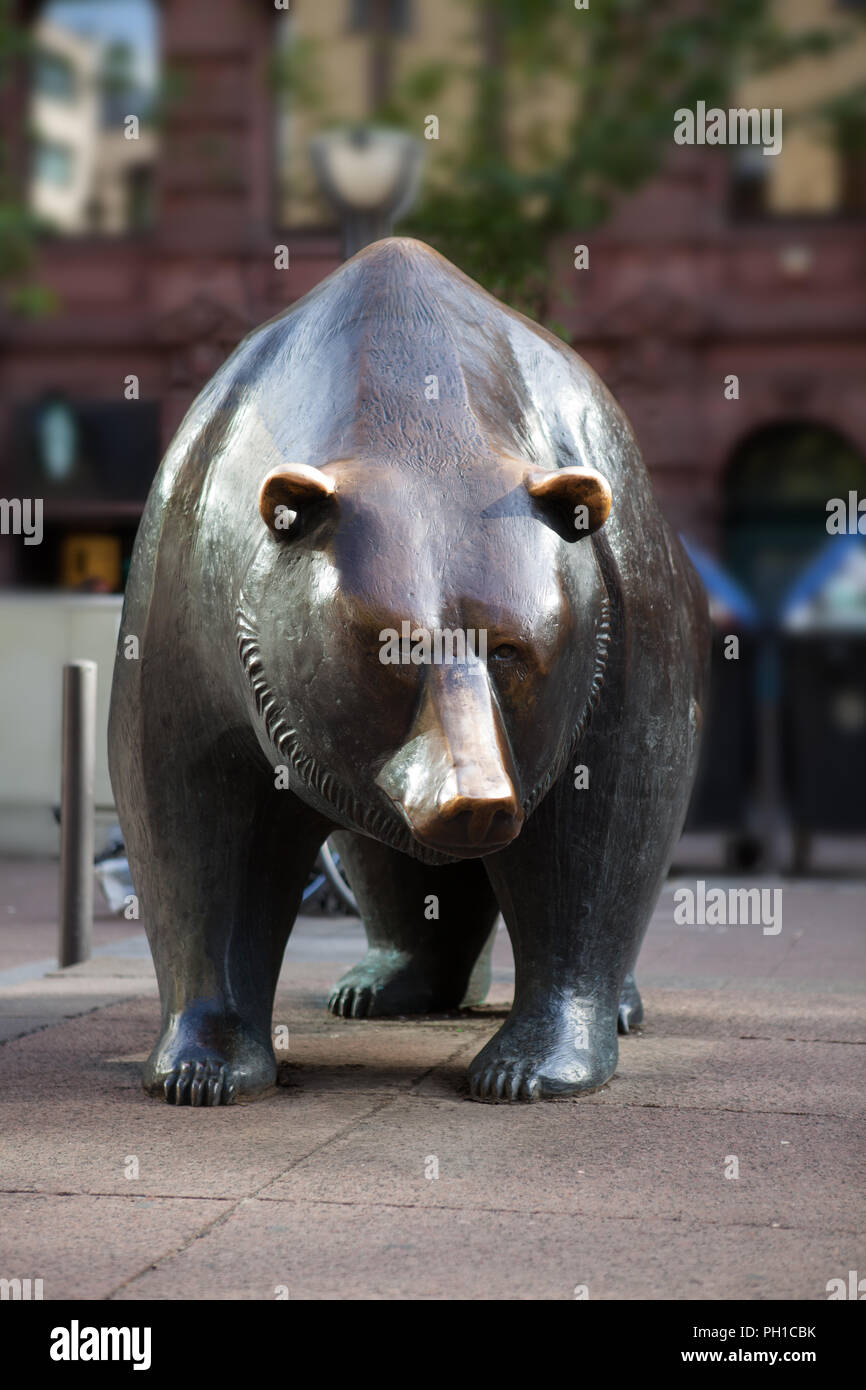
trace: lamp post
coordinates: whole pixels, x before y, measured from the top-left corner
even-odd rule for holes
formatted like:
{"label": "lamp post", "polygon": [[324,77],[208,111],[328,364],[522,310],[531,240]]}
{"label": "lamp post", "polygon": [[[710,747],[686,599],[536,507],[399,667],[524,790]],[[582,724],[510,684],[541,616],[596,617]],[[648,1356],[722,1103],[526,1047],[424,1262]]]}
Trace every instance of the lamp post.
{"label": "lamp post", "polygon": [[417,194],[422,166],[422,147],[419,141],[404,132],[378,127],[357,127],[317,135],[310,143],[310,155],[321,190],[340,216],[342,225],[344,258],[348,258],[367,245],[391,234],[394,221],[408,210]]}

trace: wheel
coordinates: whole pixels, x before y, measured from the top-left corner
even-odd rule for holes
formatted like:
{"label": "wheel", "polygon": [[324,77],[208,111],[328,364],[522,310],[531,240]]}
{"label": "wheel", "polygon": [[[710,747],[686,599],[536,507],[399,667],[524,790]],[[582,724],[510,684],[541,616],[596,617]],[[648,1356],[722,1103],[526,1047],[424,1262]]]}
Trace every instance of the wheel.
{"label": "wheel", "polygon": [[327,840],[321,847],[318,861],[325,876],[337,895],[342,905],[350,912],[357,915],[358,911],[357,901],[345,876],[340,865],[339,857],[330,847]]}
{"label": "wheel", "polygon": [[318,893],[325,887],[326,881],[325,875],[319,869],[319,860],[317,859],[316,864],[308,879],[306,886],[303,891],[302,900],[305,903],[315,898]]}

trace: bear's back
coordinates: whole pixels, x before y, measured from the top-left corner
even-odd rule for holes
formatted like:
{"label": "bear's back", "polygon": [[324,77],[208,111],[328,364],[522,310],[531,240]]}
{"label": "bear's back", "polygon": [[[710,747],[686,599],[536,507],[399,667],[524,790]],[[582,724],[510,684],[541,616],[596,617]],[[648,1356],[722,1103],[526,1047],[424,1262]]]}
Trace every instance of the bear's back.
{"label": "bear's back", "polygon": [[247,336],[194,403],[159,472],[148,507],[151,526],[158,529],[165,514],[178,510],[192,535],[203,530],[207,544],[197,546],[206,569],[208,547],[230,548],[243,569],[263,539],[256,497],[265,474],[288,461],[317,465],[347,457],[395,469],[411,506],[413,476],[443,487],[468,468],[499,467],[503,455],[546,469],[580,463],[600,470],[611,483],[615,503],[605,534],[615,556],[637,583],[647,553],[665,547],[664,527],[626,419],[592,369],[564,343],[491,296],[431,248],[408,238],[390,238],[365,249],[288,309]]}

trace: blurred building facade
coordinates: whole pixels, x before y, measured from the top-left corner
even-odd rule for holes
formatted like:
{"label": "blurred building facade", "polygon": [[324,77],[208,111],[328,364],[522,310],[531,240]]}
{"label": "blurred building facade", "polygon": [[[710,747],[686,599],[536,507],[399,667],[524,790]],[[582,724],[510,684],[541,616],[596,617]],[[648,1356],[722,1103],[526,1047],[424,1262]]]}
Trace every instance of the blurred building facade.
{"label": "blurred building facade", "polygon": [[[144,499],[163,452],[193,398],[244,334],[303,295],[339,264],[341,237],[316,189],[306,150],[325,115],[303,92],[310,67],[327,95],[327,118],[359,123],[380,107],[392,84],[419,62],[457,64],[427,175],[433,180],[464,128],[472,98],[462,59],[497,55],[471,0],[107,0],[17,0],[17,22],[31,50],[0,91],[7,179],[41,225],[26,278],[54,299],[51,313],[25,318],[8,297],[0,308],[0,498],[42,498],[44,541],[28,547],[18,535],[0,535],[0,630],[0,646],[29,654],[0,678],[0,727],[16,732],[3,751],[0,850],[50,851],[57,842],[51,806],[58,792],[57,702],[62,659],[87,656],[100,664],[100,730],[104,730],[121,589]],[[837,147],[804,112],[866,71],[866,40],[752,82],[737,95],[742,105],[784,109],[783,153],[672,146],[662,170],[598,229],[575,233],[550,249],[551,316],[616,394],[630,416],[663,506],[677,529],[732,572],[764,618],[775,616],[793,578],[826,543],[825,508],[830,497],[866,496],[866,138]],[[812,831],[861,829],[866,722],[864,647],[794,634],[775,665],[798,673],[782,713],[785,739],[810,753],[791,760],[790,819],[801,846]],[[721,662],[724,738],[707,740],[717,755],[695,804],[697,823],[743,829],[753,814],[759,736],[751,661],[745,643],[736,671]],[[518,160],[534,118],[555,122],[568,107],[558,80],[536,82],[510,109],[508,136]],[[787,25],[842,24],[859,0],[779,0]],[[834,614],[862,609],[861,553],[832,579]],[[113,816],[102,737],[97,772],[97,802]],[[797,613],[830,603],[809,578]],[[764,802],[778,800],[778,770],[761,771]],[[765,719],[760,736],[765,753],[779,742]],[[588,268],[575,268],[575,245],[588,246]]]}
{"label": "blurred building facade", "polygon": [[[4,114],[19,181],[47,230],[38,242],[32,275],[56,294],[57,311],[31,322],[4,311],[0,326],[0,493],[45,498],[45,541],[41,547],[2,544],[0,580],[37,586],[76,581],[67,553],[89,535],[112,534],[126,560],[149,481],[190,400],[244,333],[305,293],[338,263],[339,239],[316,195],[306,151],[318,115],[285,95],[274,75],[298,38],[315,41],[330,114],[357,121],[378,105],[394,75],[418,59],[447,61],[463,46],[484,43],[464,0],[294,0],[285,8],[263,0],[120,0],[105,10],[129,15],[128,35],[87,30],[95,0],[51,0],[18,5],[20,23],[29,27],[38,59],[6,86]],[[746,583],[774,595],[789,577],[792,559],[815,541],[827,498],[866,485],[866,344],[866,184],[863,154],[844,157],[795,113],[863,69],[866,43],[753,82],[740,98],[748,104],[783,107],[787,121],[783,154],[769,159],[748,148],[725,160],[715,150],[673,147],[662,173],[621,204],[605,227],[552,248],[554,316],[623,403],[633,423],[664,507],[675,526],[724,559]],[[791,25],[843,20],[852,0],[790,0],[783,13]],[[589,269],[575,270],[573,242],[589,245]],[[469,98],[458,82],[448,96],[450,114]],[[457,118],[442,123],[445,144],[461,126]],[[127,139],[128,116],[139,118],[139,133]]]}

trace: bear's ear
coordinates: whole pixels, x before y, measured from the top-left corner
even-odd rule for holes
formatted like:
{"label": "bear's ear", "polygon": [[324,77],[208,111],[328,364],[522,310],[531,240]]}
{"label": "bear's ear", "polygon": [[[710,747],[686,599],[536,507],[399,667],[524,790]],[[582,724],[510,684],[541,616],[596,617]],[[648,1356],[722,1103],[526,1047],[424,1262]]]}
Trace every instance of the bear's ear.
{"label": "bear's ear", "polygon": [[271,531],[279,538],[284,537],[293,525],[296,515],[329,500],[334,495],[335,485],[333,477],[312,466],[297,463],[284,465],[273,470],[266,476],[259,493],[259,509],[263,519]]}
{"label": "bear's ear", "polygon": [[552,471],[532,470],[526,474],[525,485],[552,527],[565,541],[575,541],[598,530],[607,520],[612,504],[611,488],[604,476],[593,469],[586,467],[571,466]]}

